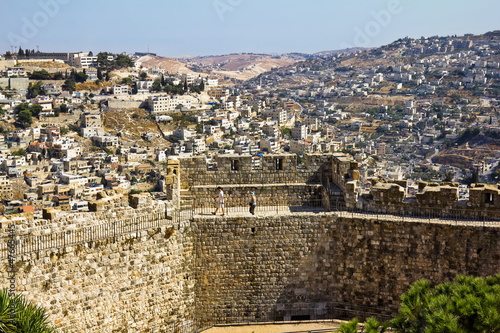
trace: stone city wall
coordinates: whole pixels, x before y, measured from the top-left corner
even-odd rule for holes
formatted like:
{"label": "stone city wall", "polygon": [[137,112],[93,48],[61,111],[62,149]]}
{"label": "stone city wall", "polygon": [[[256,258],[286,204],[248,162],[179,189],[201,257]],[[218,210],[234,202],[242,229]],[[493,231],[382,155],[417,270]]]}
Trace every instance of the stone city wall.
{"label": "stone city wall", "polygon": [[137,196],[129,202],[134,208],[126,200],[119,205],[117,200],[107,209],[88,213],[70,214],[54,211],[44,212],[51,220],[36,219],[28,215],[3,220],[0,231],[2,268],[0,278],[2,288],[9,288],[8,274],[10,269],[7,258],[8,224],[16,222],[16,253],[15,260],[16,292],[23,294],[29,300],[46,308],[51,320],[57,327],[66,332],[147,332],[164,330],[170,332],[183,328],[185,332],[195,331],[192,314],[194,303],[194,281],[191,269],[193,256],[189,225],[177,218],[172,217],[161,204],[153,205],[145,199],[146,206],[141,206],[141,196]]}
{"label": "stone city wall", "polygon": [[[111,195],[100,199],[110,203],[110,210],[94,203],[96,211],[77,215],[54,211],[45,211],[46,219],[34,219],[30,214],[3,219],[0,234],[3,244],[7,244],[9,224],[15,220],[17,249],[15,264],[16,276],[16,290],[32,301],[47,308],[53,323],[68,332],[149,332],[153,331],[188,332],[217,323],[295,319],[317,319],[350,316],[362,307],[383,315],[393,315],[397,309],[400,295],[415,279],[426,278],[435,283],[452,280],[457,274],[486,275],[497,274],[500,257],[500,228],[454,226],[450,225],[337,217],[335,213],[298,213],[286,216],[208,218],[204,217],[180,218],[165,205],[152,202],[144,195],[132,196],[123,201]],[[1,287],[8,288],[9,267],[3,246],[1,258],[4,268],[0,274]]]}
{"label": "stone city wall", "polygon": [[424,278],[436,283],[453,280],[457,274],[469,274],[479,276],[497,274],[500,257],[500,228],[459,227],[448,225],[338,218],[332,213],[258,218],[229,218],[223,219],[197,218],[193,225],[195,263],[196,317],[202,320],[204,324],[296,319],[316,319],[354,316],[355,310],[362,308],[381,315],[393,315],[397,312],[400,295],[416,280]]}

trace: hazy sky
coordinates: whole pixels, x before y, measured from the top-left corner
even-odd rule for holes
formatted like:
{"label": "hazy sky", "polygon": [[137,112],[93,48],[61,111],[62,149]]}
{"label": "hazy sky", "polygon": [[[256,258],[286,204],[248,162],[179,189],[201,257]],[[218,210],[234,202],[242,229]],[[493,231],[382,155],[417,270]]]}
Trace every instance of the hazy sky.
{"label": "hazy sky", "polygon": [[260,0],[54,0],[0,0],[0,54],[10,50],[13,46],[49,52],[108,51],[116,53],[122,52],[151,51],[165,56],[210,55],[242,52],[269,53],[302,52],[308,53],[345,48],[351,46],[381,46],[404,36],[414,37],[473,33],[477,34],[499,29],[500,1],[495,0]]}

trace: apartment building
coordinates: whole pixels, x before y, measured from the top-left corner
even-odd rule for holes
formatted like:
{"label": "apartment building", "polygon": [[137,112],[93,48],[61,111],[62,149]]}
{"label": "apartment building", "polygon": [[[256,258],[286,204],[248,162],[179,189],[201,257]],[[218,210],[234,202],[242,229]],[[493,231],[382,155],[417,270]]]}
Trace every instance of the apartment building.
{"label": "apartment building", "polygon": [[191,107],[191,100],[182,99],[177,96],[162,95],[164,96],[157,96],[148,98],[147,102],[150,112],[154,114],[159,113],[167,113],[174,112],[177,106],[181,105],[185,108],[190,109]]}

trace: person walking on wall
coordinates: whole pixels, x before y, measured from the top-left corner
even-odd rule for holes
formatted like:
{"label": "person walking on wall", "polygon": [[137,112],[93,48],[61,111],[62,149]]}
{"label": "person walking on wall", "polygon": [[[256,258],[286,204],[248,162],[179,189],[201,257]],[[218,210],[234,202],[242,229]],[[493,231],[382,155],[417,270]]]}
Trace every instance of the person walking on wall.
{"label": "person walking on wall", "polygon": [[217,187],[218,194],[214,199],[216,202],[216,208],[214,212],[211,214],[216,215],[220,207],[222,214],[223,217],[225,215],[224,202],[224,193],[221,187]]}
{"label": "person walking on wall", "polygon": [[254,192],[250,192],[250,199],[249,206],[250,204],[249,211],[252,215],[255,215],[256,199],[255,193]]}

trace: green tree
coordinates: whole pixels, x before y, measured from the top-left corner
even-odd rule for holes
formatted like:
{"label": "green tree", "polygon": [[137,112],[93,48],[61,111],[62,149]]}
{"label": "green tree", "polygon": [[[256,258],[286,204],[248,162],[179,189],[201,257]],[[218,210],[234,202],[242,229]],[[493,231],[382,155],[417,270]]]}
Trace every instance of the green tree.
{"label": "green tree", "polygon": [[32,115],[30,111],[28,110],[23,110],[19,112],[18,117],[18,121],[21,126],[26,127],[24,128],[30,127],[33,122]]}
{"label": "green tree", "polygon": [[357,333],[358,331],[358,320],[359,319],[355,318],[350,321],[346,323],[342,323],[337,331],[339,333]]}
{"label": "green tree", "polygon": [[398,316],[392,322],[393,327],[399,332],[453,333],[500,332],[500,273],[498,275],[484,278],[459,275],[455,281],[441,284],[432,289],[429,281],[423,280],[415,282],[406,293],[401,296],[401,303]]}
{"label": "green tree", "polygon": [[66,104],[61,104],[60,107],[60,112],[64,113],[68,113],[69,111],[69,109]]}
{"label": "green tree", "polygon": [[199,123],[197,123],[195,128],[196,132],[196,133],[201,134],[203,134],[204,131],[203,124]]}
{"label": "green tree", "polygon": [[281,132],[283,136],[284,137],[290,139],[292,138],[292,132],[290,128],[285,127],[281,127]]}
{"label": "green tree", "polygon": [[101,81],[103,80],[103,76],[101,68],[98,68],[97,71],[97,79]]}
{"label": "green tree", "polygon": [[69,133],[69,129],[66,127],[61,127],[60,130],[61,135],[67,135],[65,134]]}
{"label": "green tree", "polygon": [[156,79],[153,83],[153,84],[150,89],[150,91],[155,92],[163,91],[162,90],[161,83],[159,79]]}
{"label": "green tree", "polygon": [[[21,295],[10,296],[7,290],[0,290],[0,332],[5,333],[55,333],[56,329],[51,324],[48,320],[48,315],[43,307],[34,304],[28,301]],[[14,309],[14,316],[11,316],[12,309]]]}
{"label": "green tree", "polygon": [[20,104],[16,106],[15,110],[18,114],[20,111],[27,110],[29,109],[29,104],[27,103],[20,103]]}
{"label": "green tree", "polygon": [[29,106],[28,110],[30,111],[31,115],[35,117],[39,117],[39,115],[43,109],[41,105],[37,104],[32,104],[34,105]]}
{"label": "green tree", "polygon": [[70,78],[66,79],[62,87],[65,90],[72,92],[76,90],[76,82],[73,78]]}
{"label": "green tree", "polygon": [[81,71],[83,72],[76,72],[75,75],[75,81],[79,83],[82,83],[86,81],[88,77],[88,75],[84,72],[86,71]]}
{"label": "green tree", "polygon": [[132,78],[128,77],[123,78],[120,82],[120,84],[129,85],[129,86],[132,85],[133,81],[132,83]]}
{"label": "green tree", "polygon": [[133,60],[128,56],[123,54],[119,54],[116,56],[115,63],[115,67],[118,69],[123,68],[132,67],[134,64]]}
{"label": "green tree", "polygon": [[114,61],[107,58],[111,58],[113,55],[113,54],[106,52],[100,52],[97,56],[97,60],[98,68],[106,71],[113,70],[114,68]]}
{"label": "green tree", "polygon": [[13,157],[14,156],[24,156],[26,154],[26,150],[22,148],[19,149],[12,152]]}
{"label": "green tree", "polygon": [[55,80],[63,80],[64,78],[64,76],[62,72],[58,72],[54,74],[53,75],[52,79]]}
{"label": "green tree", "polygon": [[341,333],[385,333],[389,325],[388,323],[382,323],[372,317],[367,319],[363,326],[361,330],[360,329],[357,318],[353,318],[353,319],[346,323],[342,323],[339,328],[336,332]]}
{"label": "green tree", "polygon": [[43,69],[38,71],[33,71],[29,76],[30,79],[35,80],[48,80],[52,78],[51,74],[47,71],[47,70]]}
{"label": "green tree", "polygon": [[40,81],[34,84],[30,83],[29,83],[27,95],[27,98],[34,98],[40,95],[45,95],[45,93],[43,89],[42,88],[43,83]]}

